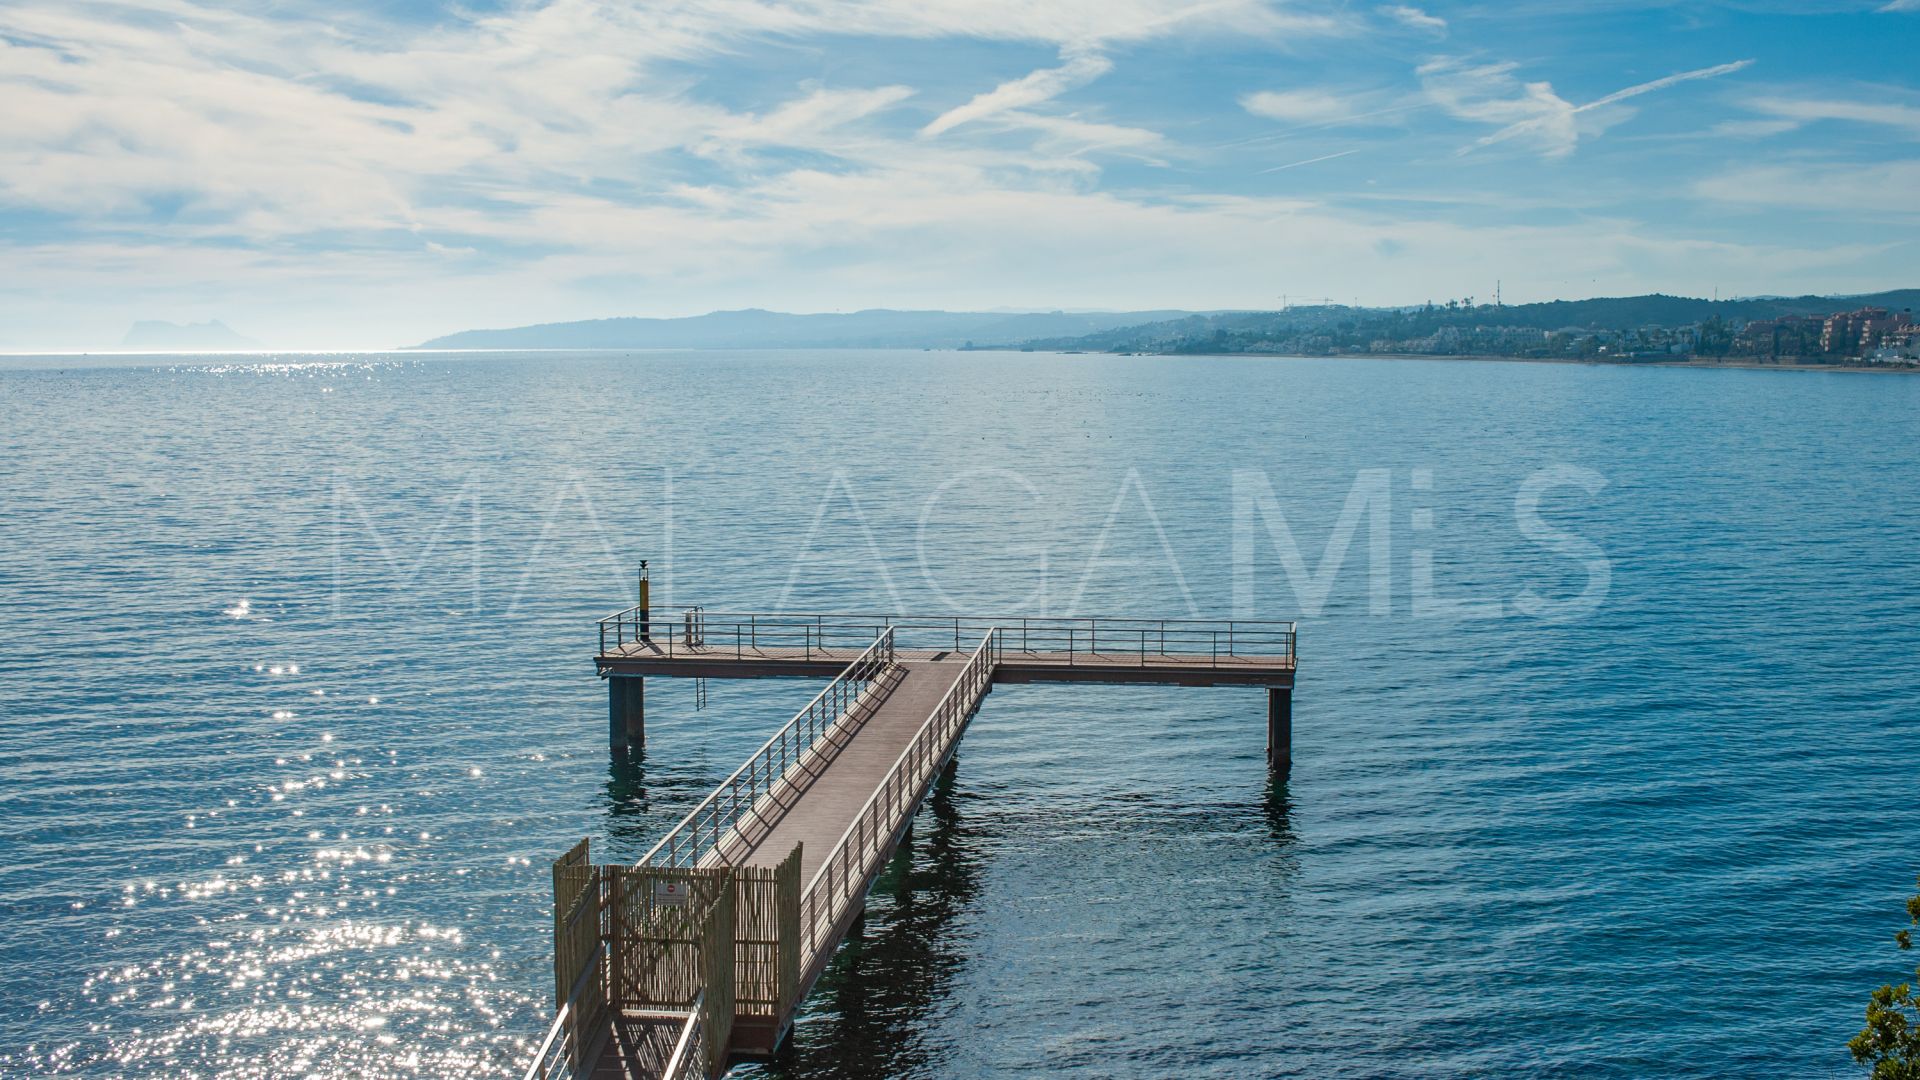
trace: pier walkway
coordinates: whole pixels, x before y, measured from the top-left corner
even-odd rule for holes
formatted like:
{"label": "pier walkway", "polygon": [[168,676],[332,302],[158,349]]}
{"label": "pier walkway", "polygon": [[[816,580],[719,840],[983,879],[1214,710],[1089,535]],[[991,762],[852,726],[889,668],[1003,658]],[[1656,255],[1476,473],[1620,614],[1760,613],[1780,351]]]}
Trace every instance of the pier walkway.
{"label": "pier walkway", "polygon": [[864,908],[866,894],[908,829],[919,805],[951,759],[967,723],[995,683],[1047,681],[1265,686],[1269,696],[1269,759],[1278,769],[1286,766],[1295,655],[1292,623],[1209,623],[1151,620],[930,619],[859,615],[714,614],[696,608],[658,624],[641,608],[602,619],[596,666],[609,683],[611,742],[620,751],[644,739],[644,677],[831,677],[830,683],[632,866],[593,865],[584,839],[554,864],[556,1017],[527,1078],[716,1078],[735,1060],[768,1056],[785,1036],[797,1009]]}

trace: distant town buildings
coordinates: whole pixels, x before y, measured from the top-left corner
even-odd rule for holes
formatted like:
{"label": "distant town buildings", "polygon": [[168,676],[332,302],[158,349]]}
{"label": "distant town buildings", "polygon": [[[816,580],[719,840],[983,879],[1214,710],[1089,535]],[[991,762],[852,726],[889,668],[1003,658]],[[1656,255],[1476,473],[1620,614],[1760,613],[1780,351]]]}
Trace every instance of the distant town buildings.
{"label": "distant town buildings", "polygon": [[1735,350],[1741,354],[1766,358],[1801,358],[1822,351],[1826,325],[1830,320],[1817,316],[1791,315],[1775,319],[1750,321],[1735,339]]}
{"label": "distant town buildings", "polygon": [[[1658,363],[1694,360],[1805,365],[1920,365],[1920,330],[1911,311],[1882,306],[1741,320],[1724,318],[1721,305],[1656,295],[1647,297],[1548,303],[1518,307],[1454,302],[1395,309],[1361,309],[1336,305],[1280,311],[1200,315],[1076,339],[1028,344],[1052,347],[1200,354],[1257,353],[1318,356],[1350,354],[1472,356]],[[1747,302],[1733,306],[1749,309],[1771,306]]]}
{"label": "distant town buildings", "polygon": [[1869,350],[1863,349],[1862,356],[1873,363],[1920,363],[1920,326],[1909,319],[1879,333],[1878,345]]}
{"label": "distant town buildings", "polygon": [[[1920,362],[1920,329],[1911,312],[1867,307],[1829,314],[1790,315],[1730,326],[1716,319],[1685,327],[1644,326],[1627,330],[1569,326],[1554,330],[1485,324],[1441,326],[1424,335],[1407,337],[1377,336],[1367,342],[1366,351],[1377,354],[1476,355],[1655,361],[1694,357],[1761,360],[1806,364],[1854,362],[1901,364]],[[1309,341],[1295,337],[1287,346],[1322,349],[1335,340],[1324,335]]]}
{"label": "distant town buildings", "polygon": [[1824,323],[1821,338],[1821,351],[1831,354],[1859,356],[1871,353],[1911,325],[1911,316],[1908,312],[1890,313],[1884,308],[1863,308],[1856,311],[1839,313],[1829,316]]}

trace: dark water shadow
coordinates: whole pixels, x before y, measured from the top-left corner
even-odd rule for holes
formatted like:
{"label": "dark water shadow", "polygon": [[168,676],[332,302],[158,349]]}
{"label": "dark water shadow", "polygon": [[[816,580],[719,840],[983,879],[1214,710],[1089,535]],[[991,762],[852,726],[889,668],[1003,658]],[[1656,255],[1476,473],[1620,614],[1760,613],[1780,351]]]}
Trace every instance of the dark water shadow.
{"label": "dark water shadow", "polygon": [[612,855],[622,859],[636,856],[650,845],[658,828],[651,812],[644,749],[636,749],[610,756],[607,775],[602,788],[606,818],[605,831]]}
{"label": "dark water shadow", "polygon": [[938,1064],[920,1040],[928,1014],[947,992],[953,976],[965,962],[966,942],[955,933],[955,923],[979,892],[984,836],[964,820],[962,809],[974,796],[957,790],[953,772],[947,772],[936,783],[914,825],[915,835],[903,843],[869,895],[866,915],[817,983],[791,1036],[775,1060],[740,1073],[794,1080],[888,1078],[920,1072]]}
{"label": "dark water shadow", "polygon": [[1268,837],[1278,848],[1285,849],[1293,847],[1299,839],[1292,822],[1294,804],[1289,791],[1287,778],[1283,775],[1269,776],[1262,800],[1262,807],[1267,826]]}

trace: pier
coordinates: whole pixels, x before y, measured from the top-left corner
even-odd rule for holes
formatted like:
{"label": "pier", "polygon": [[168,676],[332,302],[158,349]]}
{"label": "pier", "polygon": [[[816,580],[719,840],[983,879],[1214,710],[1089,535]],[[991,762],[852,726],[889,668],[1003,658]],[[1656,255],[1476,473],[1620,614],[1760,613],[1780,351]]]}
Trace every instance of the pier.
{"label": "pier", "polygon": [[644,746],[646,678],[827,678],[826,686],[632,866],[593,864],[584,839],[553,865],[556,1016],[527,1078],[717,1078],[733,1061],[770,1056],[787,1034],[795,1012],[862,913],[867,892],[904,837],[921,802],[951,760],[967,725],[995,684],[1046,682],[1265,688],[1268,766],[1283,774],[1291,765],[1291,699],[1296,664],[1295,625],[1289,622],[931,617],[861,614],[725,613],[695,608],[658,620],[644,603],[601,620],[595,666],[608,685],[610,746],[616,754]]}

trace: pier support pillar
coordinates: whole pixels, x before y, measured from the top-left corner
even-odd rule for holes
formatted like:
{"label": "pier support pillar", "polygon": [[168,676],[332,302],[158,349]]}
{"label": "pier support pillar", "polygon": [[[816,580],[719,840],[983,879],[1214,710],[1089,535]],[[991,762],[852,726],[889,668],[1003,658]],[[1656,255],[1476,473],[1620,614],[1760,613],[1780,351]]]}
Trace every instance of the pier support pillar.
{"label": "pier support pillar", "polygon": [[609,694],[609,723],[610,749],[619,752],[644,747],[644,678],[636,676],[611,676],[607,679]]}
{"label": "pier support pillar", "polygon": [[1270,771],[1283,776],[1291,770],[1291,687],[1268,687],[1267,753]]}

